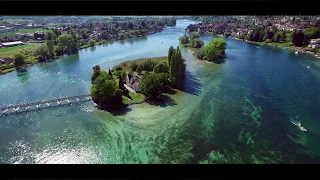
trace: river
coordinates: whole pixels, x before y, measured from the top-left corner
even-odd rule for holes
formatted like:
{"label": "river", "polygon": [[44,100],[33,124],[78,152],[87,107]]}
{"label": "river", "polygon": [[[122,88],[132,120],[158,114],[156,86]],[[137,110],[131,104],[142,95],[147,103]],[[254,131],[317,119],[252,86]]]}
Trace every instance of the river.
{"label": "river", "polygon": [[[319,59],[308,55],[296,55],[292,52],[231,39],[227,39],[226,61],[222,64],[214,64],[195,60],[190,50],[181,47],[182,55],[186,60],[187,68],[186,72],[187,76],[185,89],[173,95],[167,95],[167,103],[155,106],[144,104],[134,105],[122,112],[110,113],[96,109],[91,101],[23,113],[0,116],[0,163],[88,163],[253,163],[320,163],[320,146],[318,142],[320,138],[320,110],[320,67]],[[80,50],[78,54],[64,57],[54,62],[39,64],[29,67],[27,75],[19,76],[14,72],[0,76],[0,107],[63,97],[88,94],[90,90],[90,74],[94,65],[100,65],[102,69],[108,69],[124,61],[145,57],[166,56],[170,45],[178,46],[178,37],[184,34],[184,31],[168,29],[149,36],[120,41]],[[301,122],[308,132],[303,132],[290,122],[289,116]],[[183,28],[196,21],[185,20],[178,20],[176,27]],[[201,38],[207,43],[215,36],[202,34]]]}

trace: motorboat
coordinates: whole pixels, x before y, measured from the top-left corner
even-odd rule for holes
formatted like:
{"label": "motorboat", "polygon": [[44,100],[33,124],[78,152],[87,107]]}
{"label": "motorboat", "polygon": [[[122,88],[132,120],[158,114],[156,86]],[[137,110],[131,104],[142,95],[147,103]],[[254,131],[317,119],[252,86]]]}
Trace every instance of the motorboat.
{"label": "motorboat", "polygon": [[299,126],[299,129],[302,131],[306,132],[308,130],[304,128],[305,127]]}

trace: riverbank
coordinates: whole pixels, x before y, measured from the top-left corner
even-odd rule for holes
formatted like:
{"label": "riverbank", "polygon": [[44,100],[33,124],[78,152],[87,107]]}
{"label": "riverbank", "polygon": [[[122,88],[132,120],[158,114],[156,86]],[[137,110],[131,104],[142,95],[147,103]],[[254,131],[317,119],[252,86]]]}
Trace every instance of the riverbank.
{"label": "riverbank", "polygon": [[[309,51],[313,49],[306,47],[301,47],[293,46],[291,42],[281,42],[283,43],[272,42],[266,43],[268,42],[262,42],[248,41],[244,39],[240,39],[236,37],[229,36],[228,38],[231,38],[236,40],[245,41],[249,43],[252,43],[262,45],[268,45],[274,47],[285,49],[296,52],[313,55],[316,56],[320,56],[320,50],[319,50],[316,52]],[[207,34],[215,36],[222,37],[226,38],[225,36],[221,34],[214,34],[211,32],[205,32],[205,34]]]}
{"label": "riverbank", "polygon": [[[156,33],[160,32],[164,30],[164,27],[163,29],[156,31],[149,32],[145,34],[141,35],[134,36],[127,38],[126,36],[124,39],[116,38],[118,39],[113,39],[106,41],[101,41],[95,42],[95,46],[104,45],[102,44],[114,43],[112,42],[127,40],[138,37],[147,37],[148,35],[152,35]],[[15,71],[15,69],[13,65],[7,65],[5,66],[0,66],[0,75],[2,75]],[[32,66],[38,63],[41,63],[32,57],[34,59],[29,58],[29,59],[26,65],[24,66],[27,67]],[[88,44],[78,47],[78,51],[79,50],[92,47],[91,45]],[[11,54],[13,51],[9,51],[11,52],[5,52],[7,53],[11,56],[14,56],[14,54]],[[14,52],[22,52],[20,51],[25,49],[18,49],[20,50],[15,50]],[[63,56],[63,55],[61,56],[56,56],[59,58]],[[52,62],[50,61],[49,61],[47,62]],[[76,54],[78,54],[77,52]]]}

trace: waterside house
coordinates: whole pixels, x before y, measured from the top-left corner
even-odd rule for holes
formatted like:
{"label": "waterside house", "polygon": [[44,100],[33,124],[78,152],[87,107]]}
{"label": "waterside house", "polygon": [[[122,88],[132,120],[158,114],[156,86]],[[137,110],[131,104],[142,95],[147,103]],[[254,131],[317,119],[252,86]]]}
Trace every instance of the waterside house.
{"label": "waterside house", "polygon": [[310,48],[316,49],[320,48],[320,38],[316,39],[312,39],[310,40],[310,44],[307,46]]}
{"label": "waterside house", "polygon": [[136,91],[140,91],[140,88],[139,77],[132,74],[133,73],[128,73],[127,77],[126,78],[126,85],[131,88],[135,91],[138,92]]}

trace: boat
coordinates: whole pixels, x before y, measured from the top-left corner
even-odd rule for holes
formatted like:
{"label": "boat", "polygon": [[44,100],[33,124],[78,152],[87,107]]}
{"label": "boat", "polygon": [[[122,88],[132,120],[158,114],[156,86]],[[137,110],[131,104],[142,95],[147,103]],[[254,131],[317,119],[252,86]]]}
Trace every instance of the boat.
{"label": "boat", "polygon": [[307,66],[308,70],[310,67],[311,66]]}
{"label": "boat", "polygon": [[298,50],[297,52],[296,50],[295,54],[299,54]]}
{"label": "boat", "polygon": [[305,132],[307,131],[304,127],[300,126],[299,125],[299,129]]}

